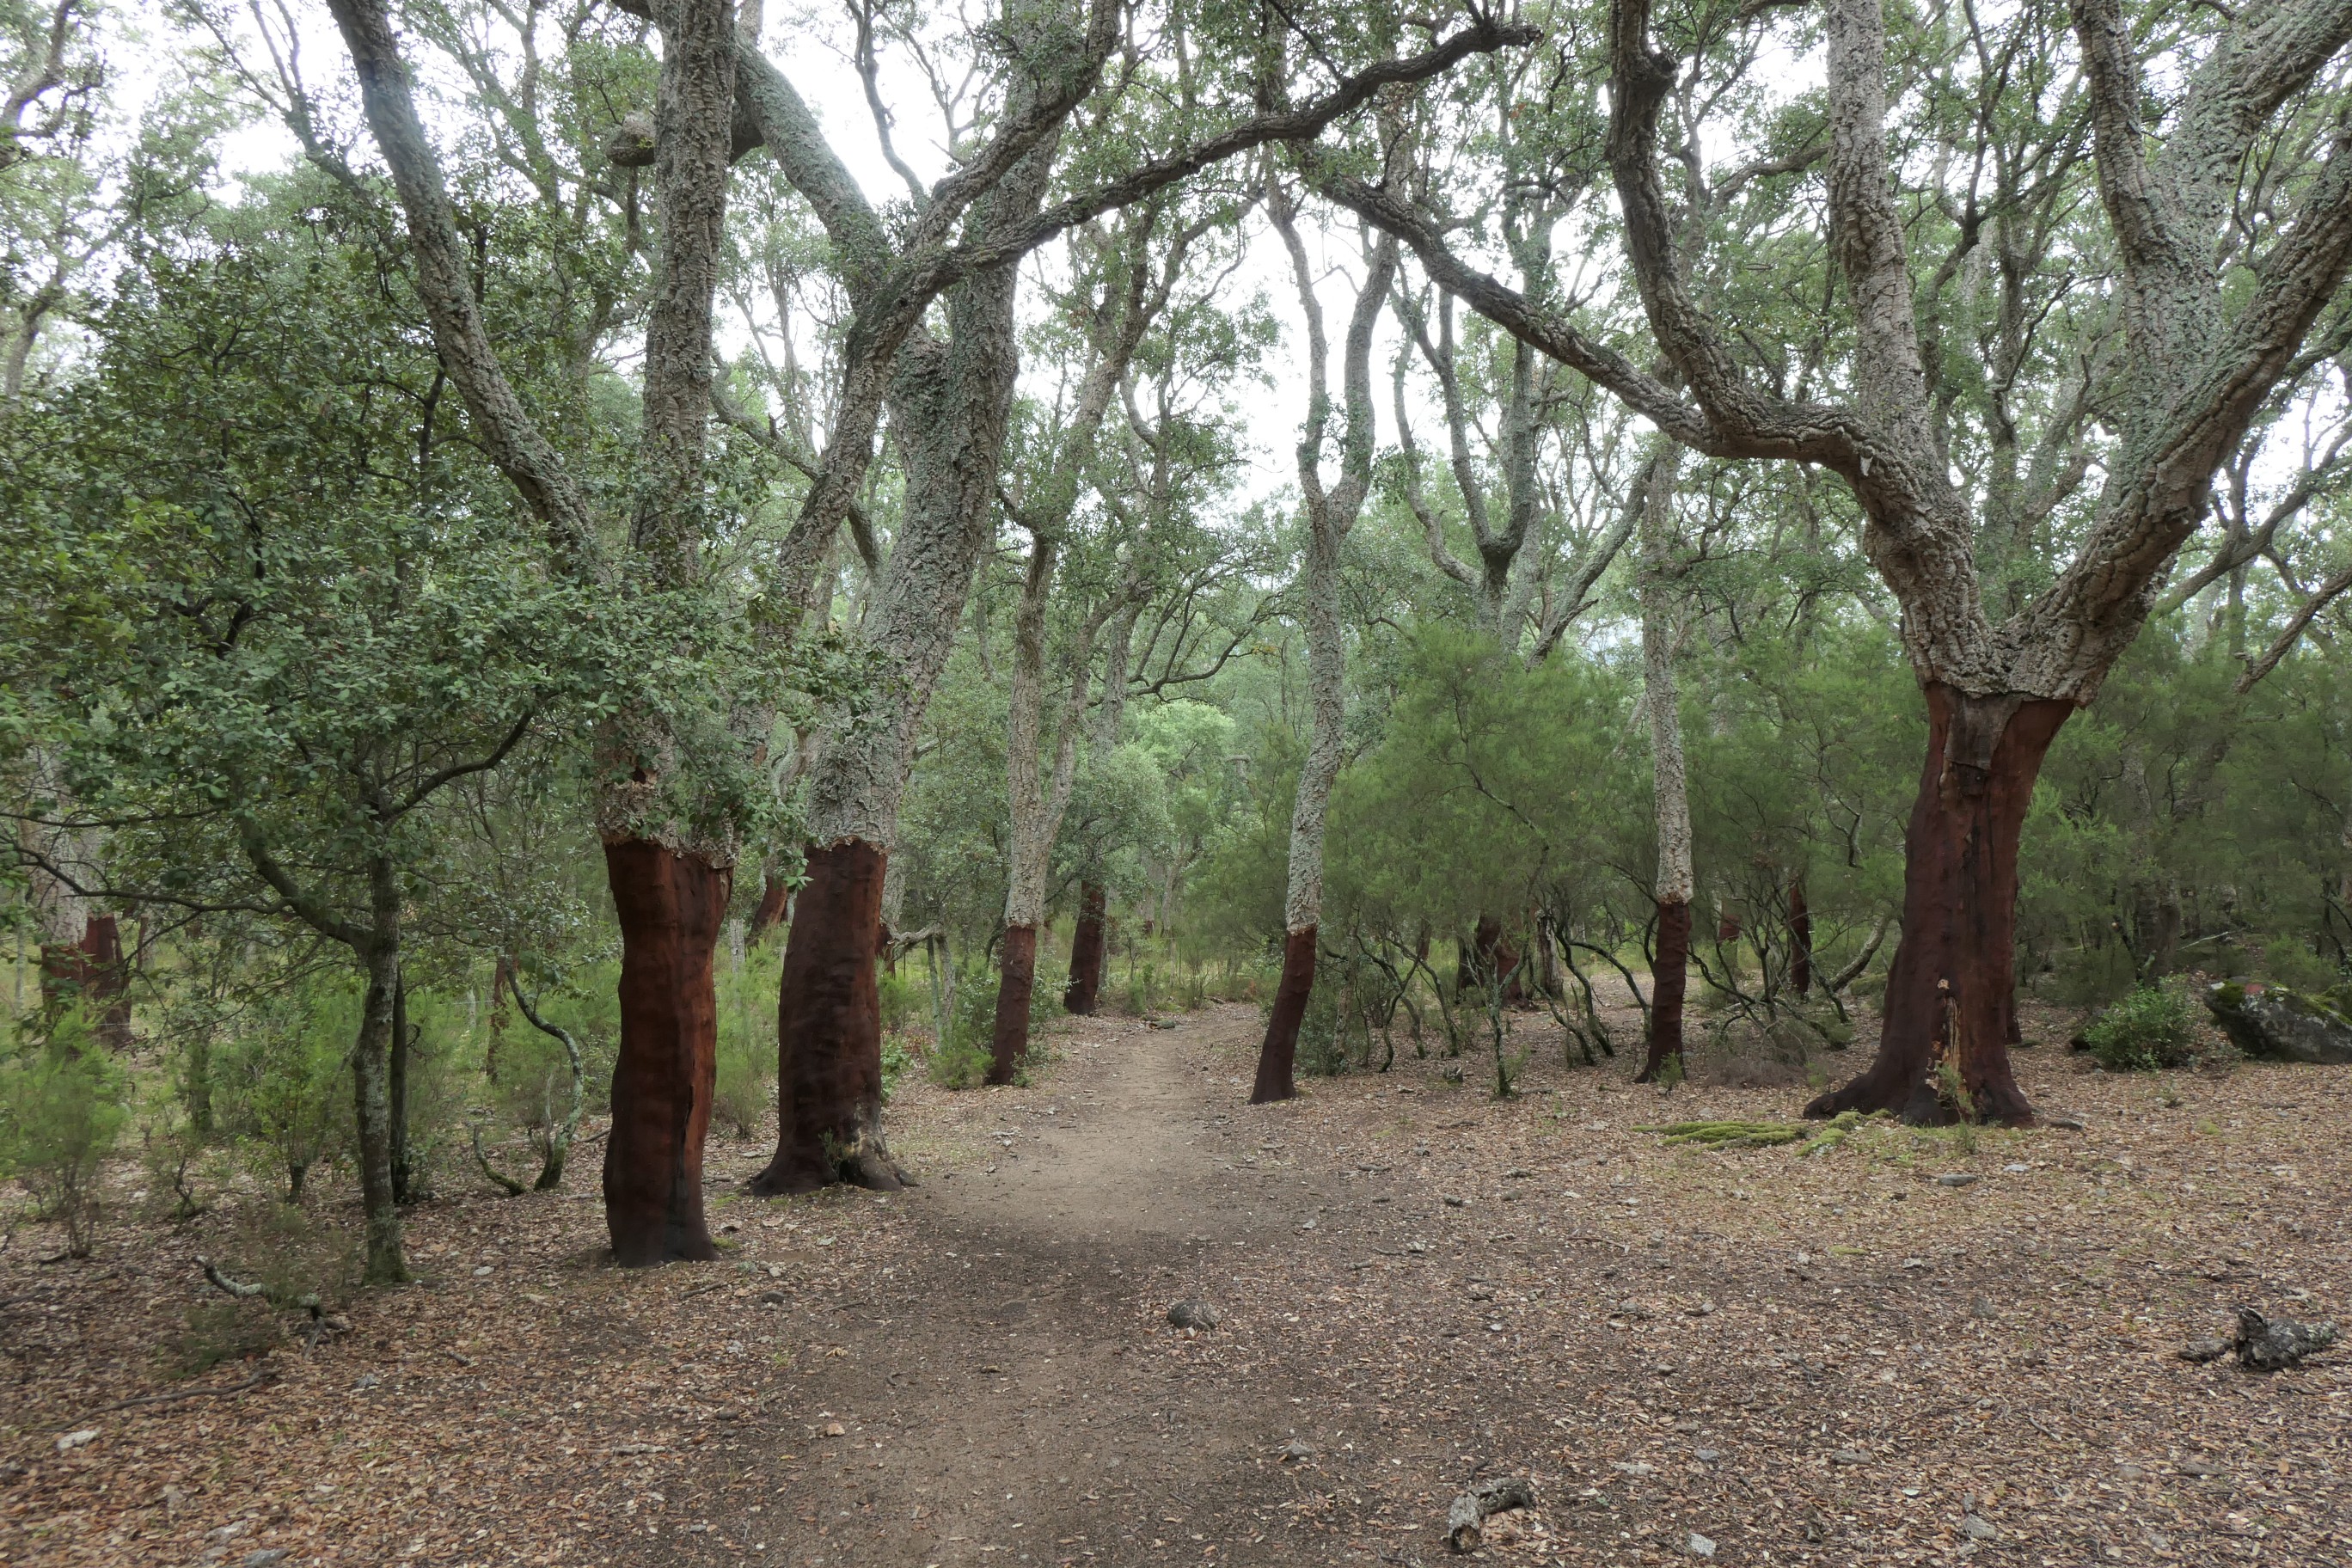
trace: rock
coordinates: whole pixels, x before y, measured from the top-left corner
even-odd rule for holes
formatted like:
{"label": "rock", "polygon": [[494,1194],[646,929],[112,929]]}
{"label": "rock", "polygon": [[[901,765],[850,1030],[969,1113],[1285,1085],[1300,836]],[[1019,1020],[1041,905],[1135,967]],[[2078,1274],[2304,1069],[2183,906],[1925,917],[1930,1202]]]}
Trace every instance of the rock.
{"label": "rock", "polygon": [[381,1387],[381,1380],[374,1373],[362,1372],[355,1380],[352,1385],[353,1391],[370,1391]]}
{"label": "rock", "polygon": [[1717,1548],[1714,1541],[1699,1533],[1693,1532],[1688,1535],[1687,1551],[1690,1556],[1700,1559],[1711,1559],[1715,1556]]}
{"label": "rock", "polygon": [[1694,1457],[1699,1463],[1712,1465],[1721,1458],[1720,1451],[1713,1448],[1701,1447],[1694,1450]]}
{"label": "rock", "polygon": [[2050,1128],[2077,1131],[2086,1131],[2086,1121],[2080,1114],[2062,1112],[2043,1118],[2044,1124]]}
{"label": "rock", "polygon": [[1181,1330],[1213,1330],[1223,1319],[1220,1310],[1208,1302],[1186,1300],[1174,1302],[1167,1311],[1167,1321],[1172,1326]]}
{"label": "rock", "polygon": [[2273,1321],[2252,1307],[2242,1307],[2239,1311],[2239,1331],[2235,1346],[2240,1365],[2249,1370],[2268,1372],[2293,1366],[2308,1356],[2336,1344],[2340,1335],[2333,1321],[2306,1325],[2282,1319]]}
{"label": "rock", "polygon": [[242,1560],[241,1568],[266,1568],[269,1565],[282,1562],[290,1555],[290,1549],[276,1548],[257,1550],[249,1553]]}
{"label": "rock", "polygon": [[1287,1463],[1295,1463],[1312,1458],[1316,1451],[1311,1446],[1302,1441],[1293,1440],[1283,1447],[1278,1452],[1281,1461]]}
{"label": "rock", "polygon": [[2206,1363],[2219,1359],[2231,1349],[2230,1342],[2217,1336],[2202,1336],[2189,1341],[2176,1352],[2179,1359],[2195,1363]]}
{"label": "rock", "polygon": [[1960,1188],[1978,1183],[1981,1178],[1977,1173],[1957,1172],[1939,1174],[1936,1179],[1937,1184],[1948,1188]]}
{"label": "rock", "polygon": [[65,1434],[56,1440],[56,1450],[60,1453],[69,1452],[91,1443],[100,1435],[98,1428],[85,1428]]}
{"label": "rock", "polygon": [[2004,1172],[2008,1173],[2029,1173],[2032,1168],[2029,1163],[2021,1162],[2011,1162],[2003,1166]]}
{"label": "rock", "polygon": [[781,1306],[785,1304],[787,1299],[782,1292],[772,1289],[761,1293],[757,1299],[759,1304],[772,1306]]}
{"label": "rock", "polygon": [[1984,1321],[1992,1321],[1999,1317],[1998,1310],[1992,1301],[1979,1293],[1971,1300],[1970,1313],[1973,1318]]}
{"label": "rock", "polygon": [[1975,1514],[1965,1514],[1960,1522],[1961,1532],[1971,1540],[1984,1542],[1998,1540],[2000,1533],[1999,1530],[1989,1521]]}
{"label": "rock", "polygon": [[655,123],[651,115],[642,110],[633,110],[625,115],[608,135],[604,149],[608,161],[624,168],[644,168],[653,164],[656,155]]}
{"label": "rock", "polygon": [[2204,1003],[2233,1044],[2249,1057],[2319,1065],[2352,1065],[2352,985],[2342,985],[2315,994],[2222,982],[2207,988]]}
{"label": "rock", "polygon": [[1468,1198],[1458,1195],[1448,1194],[1444,1196],[1443,1201],[1445,1205],[1451,1207],[1464,1207],[1467,1205]]}
{"label": "rock", "polygon": [[1535,1497],[1531,1484],[1525,1477],[1510,1477],[1480,1481],[1453,1500],[1446,1517],[1447,1543],[1455,1553],[1465,1553],[1478,1546],[1484,1538],[1486,1519],[1494,1514],[1534,1506]]}
{"label": "rock", "polygon": [[1833,1464],[1843,1466],[1857,1466],[1868,1463],[1868,1456],[1855,1449],[1847,1447],[1833,1450],[1830,1457]]}

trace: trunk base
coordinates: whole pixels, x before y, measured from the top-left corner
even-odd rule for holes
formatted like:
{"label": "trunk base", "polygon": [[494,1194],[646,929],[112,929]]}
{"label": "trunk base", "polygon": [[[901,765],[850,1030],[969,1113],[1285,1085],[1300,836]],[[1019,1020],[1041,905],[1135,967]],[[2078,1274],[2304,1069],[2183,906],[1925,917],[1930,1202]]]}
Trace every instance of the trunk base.
{"label": "trunk base", "polygon": [[1914,1124],[1944,1124],[1964,1120],[2030,1126],[2036,1114],[2014,1079],[2009,1047],[2015,1031],[2014,931],[2019,844],[2035,779],[2049,746],[2074,707],[2068,701],[2019,697],[1975,698],[1935,684],[1926,689],[1931,724],[1927,759],[1906,838],[1906,895],[1901,939],[1888,975],[1879,1051],[1863,1075],[1807,1106],[1808,1116],[1829,1117],[1847,1110],[1894,1111]]}
{"label": "trunk base", "polygon": [[731,889],[731,871],[647,840],[625,839],[605,846],[608,878],[623,937],[620,987],[621,1039],[612,1083],[613,1122],[605,1151],[603,1184],[614,1260],[625,1268],[719,1257],[707,1230],[703,1202],[702,1159],[715,1085],[716,1005],[712,956]]}
{"label": "trunk base", "polygon": [[1080,906],[1072,940],[1069,979],[1064,994],[1064,1007],[1074,1016],[1091,1016],[1097,1009],[1106,955],[1107,937],[1105,916],[1107,900],[1104,888],[1099,883],[1087,882],[1081,884]]}
{"label": "trunk base", "polygon": [[770,1164],[748,1184],[754,1195],[782,1195],[846,1184],[889,1193],[912,1184],[888,1153],[881,1133],[880,1021],[876,964],[887,854],[879,847],[853,838],[808,851],[806,881],[800,891],[788,935],[779,995],[779,1143]]}
{"label": "trunk base", "polygon": [[1691,905],[1685,900],[1661,900],[1658,904],[1659,919],[1646,1055],[1643,1068],[1634,1079],[1636,1083],[1654,1083],[1669,1073],[1669,1062],[1679,1068],[1684,1057],[1684,1018],[1692,919]]}
{"label": "trunk base", "polygon": [[1269,1103],[1296,1097],[1295,1067],[1297,1035],[1314,983],[1318,928],[1312,926],[1287,933],[1280,979],[1261,1051],[1250,1103]]}
{"label": "trunk base", "polygon": [[991,1085],[1010,1085],[1024,1061],[1028,1045],[1029,1013],[1034,991],[1037,928],[1031,924],[1014,924],[1004,929],[1001,949],[1000,977],[993,1024],[992,1062],[984,1081]]}

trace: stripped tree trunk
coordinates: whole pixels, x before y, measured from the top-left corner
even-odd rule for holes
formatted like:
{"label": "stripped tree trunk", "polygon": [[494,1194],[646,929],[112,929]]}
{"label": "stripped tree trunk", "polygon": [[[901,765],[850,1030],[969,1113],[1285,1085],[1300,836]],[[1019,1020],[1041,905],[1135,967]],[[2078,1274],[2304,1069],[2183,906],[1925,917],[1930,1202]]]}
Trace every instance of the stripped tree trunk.
{"label": "stripped tree trunk", "polygon": [[763,874],[761,895],[748,925],[747,939],[755,943],[768,931],[782,922],[786,917],[790,898],[790,886],[782,878],[772,870]]}
{"label": "stripped tree trunk", "polygon": [[[899,698],[883,712],[843,726],[831,734],[811,778],[809,876],[789,935],[779,997],[780,1134],[777,1153],[750,1186],[761,1195],[807,1190],[840,1182],[894,1191],[905,1179],[887,1150],[881,1125],[879,1008],[874,973],[887,848],[895,831],[912,741],[952,644],[978,560],[989,541],[1018,363],[1015,309],[1018,271],[1009,266],[971,276],[948,293],[949,338],[911,337],[898,353],[890,402],[907,479],[904,521],[863,626],[865,642],[889,666]],[[1038,206],[1056,143],[1049,134],[973,210],[976,224],[1007,221]]]}
{"label": "stripped tree trunk", "polygon": [[1676,628],[1672,599],[1673,510],[1681,448],[1663,437],[1639,480],[1642,488],[1642,569],[1640,582],[1644,705],[1650,728],[1657,862],[1654,893],[1657,923],[1646,1056],[1636,1082],[1652,1082],[1684,1057],[1684,1016],[1695,888],[1687,788],[1674,658]]}
{"label": "stripped tree trunk", "polygon": [[1307,529],[1300,581],[1301,618],[1307,655],[1310,713],[1309,742],[1297,788],[1290,836],[1282,973],[1261,1050],[1251,1098],[1255,1104],[1294,1097],[1297,1035],[1314,982],[1323,879],[1326,816],[1343,748],[1345,650],[1339,616],[1340,548],[1369,492],[1374,442],[1370,360],[1373,331],[1397,268],[1398,247],[1386,236],[1373,242],[1345,341],[1342,374],[1346,419],[1339,479],[1327,489],[1320,468],[1330,414],[1328,346],[1312,270],[1287,194],[1269,181],[1268,210],[1290,256],[1307,338],[1309,409],[1297,455]]}
{"label": "stripped tree trunk", "polygon": [[1074,1015],[1091,1016],[1097,1008],[1107,952],[1106,890],[1098,881],[1081,882],[1078,909],[1072,937],[1069,976],[1064,997],[1065,1009]]}

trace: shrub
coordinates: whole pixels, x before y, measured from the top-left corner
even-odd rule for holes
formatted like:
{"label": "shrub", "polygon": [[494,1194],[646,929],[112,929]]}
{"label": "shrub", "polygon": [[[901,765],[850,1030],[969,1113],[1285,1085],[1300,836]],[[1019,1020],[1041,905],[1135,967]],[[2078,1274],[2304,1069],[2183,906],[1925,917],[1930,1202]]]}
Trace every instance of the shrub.
{"label": "shrub", "polygon": [[286,1202],[300,1202],[310,1173],[346,1145],[351,1112],[347,1058],[357,1033],[363,993],[356,982],[348,976],[312,974],[255,999],[244,1032],[215,1056],[216,1110],[232,1131],[250,1141],[286,1178]]}
{"label": "shrub", "polygon": [[982,963],[959,967],[946,1036],[932,1053],[929,1069],[933,1081],[952,1090],[980,1087],[991,1064],[997,984],[994,971]]}
{"label": "shrub", "polygon": [[113,1151],[128,1118],[121,1073],[110,1054],[98,1045],[79,1009],[67,1009],[49,1021],[46,1038],[30,1039],[0,1070],[0,1174],[14,1174],[24,1182],[38,1205],[39,1217],[63,1226],[69,1257],[89,1257],[102,1214],[98,1187],[103,1162]]}
{"label": "shrub", "polygon": [[2114,1070],[2157,1070],[2182,1066],[2199,1053],[2197,1005],[2183,984],[2172,982],[2137,990],[2107,1008],[2082,1034],[2084,1046],[2101,1065]]}

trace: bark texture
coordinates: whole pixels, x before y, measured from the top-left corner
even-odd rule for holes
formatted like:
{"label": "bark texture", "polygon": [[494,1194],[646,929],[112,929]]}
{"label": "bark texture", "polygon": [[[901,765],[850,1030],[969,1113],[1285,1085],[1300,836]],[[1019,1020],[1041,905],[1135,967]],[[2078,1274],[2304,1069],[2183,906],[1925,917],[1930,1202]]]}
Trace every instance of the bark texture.
{"label": "bark texture", "polygon": [[1292,1098],[1296,1094],[1295,1068],[1297,1037],[1314,983],[1317,959],[1318,928],[1311,926],[1286,934],[1281,973],[1252,1091],[1251,1103],[1266,1103]]}
{"label": "bark texture", "polygon": [[1091,1016],[1097,1009],[1107,954],[1106,892],[1101,884],[1089,881],[1081,884],[1079,905],[1072,940],[1069,977],[1063,999],[1066,1010],[1074,1015]]}
{"label": "bark texture", "polygon": [[1930,744],[1906,837],[1907,872],[1902,932],[1887,980],[1881,1047],[1868,1070],[1843,1088],[1815,1100],[1808,1114],[1832,1115],[1848,1109],[1896,1111],[1911,1121],[1934,1124],[1964,1117],[2025,1125],[2034,1113],[2015,1082],[2009,1052],[2014,1016],[2014,942],[2019,841],[2042,760],[2074,705],[2047,700],[1969,698],[1946,687],[1930,687]]}
{"label": "bark texture", "polygon": [[1645,1060],[1634,1081],[1655,1082],[1670,1064],[1685,1055],[1684,1019],[1692,924],[1692,906],[1688,900],[1661,898],[1657,904],[1657,928]]}
{"label": "bark texture", "polygon": [[801,1192],[844,1182],[884,1191],[898,1190],[905,1179],[887,1153],[881,1131],[880,1026],[876,963],[887,852],[870,842],[850,837],[811,851],[786,951],[779,996],[779,1145],[772,1163],[750,1184],[760,1196]]}
{"label": "bark texture", "polygon": [[1013,1082],[1027,1050],[1029,1013],[1034,988],[1038,931],[1036,925],[1013,925],[1006,927],[1001,942],[1000,981],[994,1014],[991,1065],[985,1079],[988,1083],[1000,1085]]}
{"label": "bark texture", "polygon": [[604,846],[608,880],[623,937],[619,1047],[612,1081],[612,1122],[602,1176],[607,1224],[615,1261],[625,1268],[716,1258],[704,1216],[702,1163],[715,1084],[717,1010],[712,957],[731,890],[730,869],[646,839],[625,839]]}

